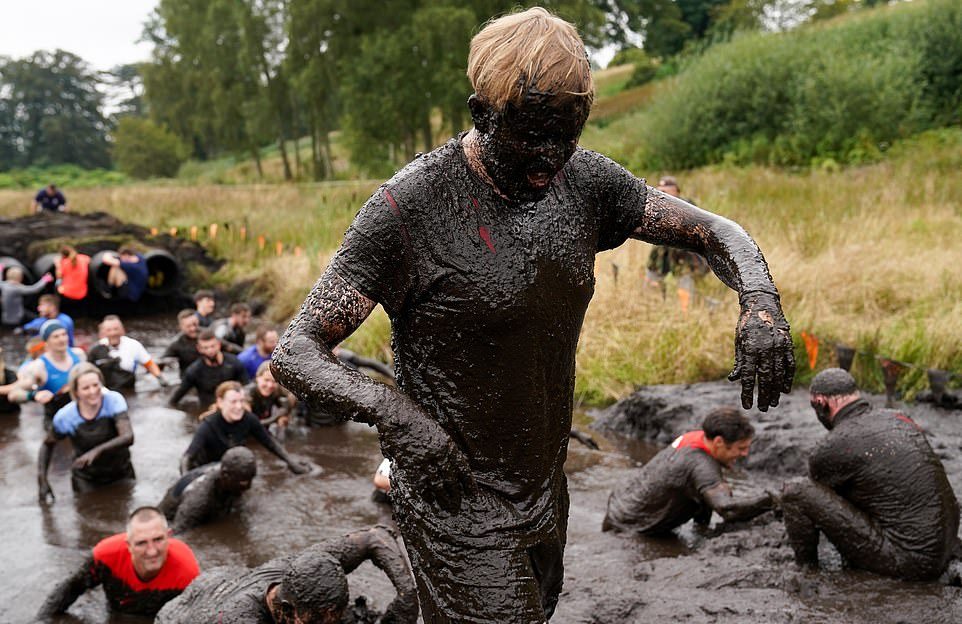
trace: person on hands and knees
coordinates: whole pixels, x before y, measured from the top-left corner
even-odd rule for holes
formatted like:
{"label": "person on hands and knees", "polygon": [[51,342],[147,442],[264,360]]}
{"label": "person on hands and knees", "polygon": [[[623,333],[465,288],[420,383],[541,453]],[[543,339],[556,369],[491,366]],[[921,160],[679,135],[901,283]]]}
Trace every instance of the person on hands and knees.
{"label": "person on hands and knees", "polygon": [[[632,238],[687,248],[704,255],[721,280],[739,293],[741,312],[736,328],[735,370],[729,378],[741,380],[743,405],[752,406],[757,379],[759,409],[767,410],[791,384],[794,368],[791,337],[764,257],[740,226],[654,189],[605,156],[577,147],[594,95],[586,49],[573,26],[538,7],[489,22],[472,40],[467,66],[474,92],[467,104],[475,127],[406,166],[374,193],[357,215],[341,246],[280,341],[271,364],[277,380],[313,409],[371,424],[379,431],[382,454],[392,462],[392,496],[397,522],[410,557],[425,621],[544,622],[554,611],[562,586],[568,503],[564,466],[571,423],[576,349],[584,315],[593,292],[595,256]],[[378,303],[391,318],[398,389],[389,387],[341,364],[331,351],[363,322]]]}
{"label": "person on hands and knees", "polygon": [[[415,624],[418,620],[418,602],[411,574],[392,533],[383,526],[376,527],[321,542],[299,553],[276,558],[252,570],[238,567],[219,567],[206,571],[180,596],[166,605],[158,615],[155,624],[189,624],[215,622],[222,624],[337,624],[354,620],[349,613],[349,591],[346,576],[368,559],[390,579],[397,594],[378,621],[386,623]],[[364,613],[364,622],[375,622],[370,613]]]}
{"label": "person on hands and knees", "polygon": [[155,507],[140,507],[130,514],[125,533],[116,534],[101,541],[94,547],[92,554],[70,577],[55,587],[39,611],[38,620],[66,612],[70,605],[86,591],[102,584],[110,609],[119,613],[152,617],[168,602],[184,591],[199,574],[199,567],[192,551],[185,543],[172,537],[163,514]]}
{"label": "person on hands and knees", "polygon": [[633,474],[614,490],[609,499],[603,530],[627,531],[653,535],[667,533],[691,519],[707,525],[714,510],[727,522],[747,520],[774,508],[774,502],[771,495],[740,499],[733,496],[732,489],[722,476],[722,468],[730,468],[736,460],[747,457],[755,431],[746,417],[736,408],[725,407],[714,410],[704,419],[701,430],[685,433]]}
{"label": "person on hands and knees", "polygon": [[39,500],[43,502],[54,496],[46,478],[53,449],[59,440],[69,437],[73,446],[75,459],[72,467],[71,480],[74,492],[84,492],[125,479],[134,479],[135,475],[130,458],[129,447],[135,442],[127,411],[127,404],[122,394],[105,388],[101,371],[94,364],[83,362],[71,370],[68,385],[71,402],[57,412],[40,449],[38,461]]}
{"label": "person on hands and knees", "polygon": [[197,467],[182,475],[174,485],[169,488],[158,507],[165,515],[175,533],[180,533],[229,514],[242,494],[250,489],[257,469],[253,452],[244,446],[237,446],[226,451],[220,461]]}
{"label": "person on hands and knees", "polygon": [[198,466],[221,460],[228,449],[244,444],[251,436],[266,449],[285,462],[290,470],[296,474],[303,474],[309,470],[310,466],[289,456],[285,450],[267,431],[255,415],[247,410],[242,386],[236,381],[227,381],[219,385],[216,391],[216,410],[204,419],[198,427],[190,444],[181,460],[181,473],[183,474]]}
{"label": "person on hands and knees", "polygon": [[798,564],[817,567],[819,535],[824,534],[851,567],[908,580],[928,580],[940,577],[953,556],[959,556],[959,506],[942,464],[916,423],[900,411],[876,408],[862,398],[851,374],[837,367],[819,372],[810,385],[810,399],[817,418],[829,432],[809,457],[809,477],[793,480],[784,485],[781,498],[785,527]]}

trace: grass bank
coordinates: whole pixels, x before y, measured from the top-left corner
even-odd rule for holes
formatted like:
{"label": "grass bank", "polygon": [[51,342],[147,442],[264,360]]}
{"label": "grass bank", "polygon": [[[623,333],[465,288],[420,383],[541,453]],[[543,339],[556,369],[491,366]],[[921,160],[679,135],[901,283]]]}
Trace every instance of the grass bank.
{"label": "grass bank", "polygon": [[[802,381],[808,374],[798,333],[802,330],[873,353],[927,366],[962,371],[962,218],[962,130],[933,131],[894,146],[882,163],[844,170],[818,169],[798,175],[764,167],[717,167],[693,171],[681,179],[685,194],[707,208],[738,221],[754,236],[767,256],[795,334]],[[176,226],[182,236],[198,225],[197,237],[230,263],[212,279],[224,285],[249,279],[270,303],[271,316],[282,322],[294,312],[327,261],[360,204],[376,186],[375,182],[270,186],[138,186],[73,190],[70,203],[80,211],[106,210],[126,220],[165,230]],[[666,296],[644,285],[643,274],[650,246],[632,240],[622,248],[598,256],[596,295],[588,313],[579,351],[577,394],[584,403],[610,402],[630,392],[636,384],[678,382],[721,378],[731,366],[733,328],[737,313],[735,297],[711,276],[697,285],[701,297],[683,314],[671,285]],[[351,347],[372,354],[387,353],[389,324],[381,311],[350,340]],[[881,388],[880,371],[867,355],[856,361],[855,371],[863,383]],[[0,190],[0,215],[23,213],[24,193]],[[908,371],[900,388],[909,393],[926,385],[922,369]],[[832,362],[831,352],[823,347],[820,367]],[[209,223],[219,223],[217,238],[209,241]],[[276,242],[284,243],[280,257]],[[709,298],[721,304],[706,305]]]}

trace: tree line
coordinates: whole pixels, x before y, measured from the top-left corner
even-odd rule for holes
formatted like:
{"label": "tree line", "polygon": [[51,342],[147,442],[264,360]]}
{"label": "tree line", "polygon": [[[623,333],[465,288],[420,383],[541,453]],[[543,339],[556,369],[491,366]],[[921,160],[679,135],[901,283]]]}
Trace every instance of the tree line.
{"label": "tree line", "polygon": [[[335,173],[331,133],[338,130],[355,166],[380,176],[422,151],[433,148],[437,139],[469,126],[465,102],[471,90],[464,73],[469,41],[485,20],[518,7],[512,0],[265,0],[161,0],[145,25],[144,36],[153,46],[150,61],[97,73],[78,57],[66,51],[40,52],[22,60],[0,59],[0,169],[71,162],[86,167],[110,167],[112,160],[133,176],[175,175],[179,164],[189,157],[204,160],[229,154],[250,158],[261,174],[261,148],[276,143],[285,179],[330,179]],[[647,56],[661,62],[726,37],[737,30],[756,28],[771,14],[830,15],[874,0],[544,0],[523,5],[541,4],[578,25],[590,49],[612,46],[629,50],[640,37]],[[111,115],[103,113],[109,93]]]}

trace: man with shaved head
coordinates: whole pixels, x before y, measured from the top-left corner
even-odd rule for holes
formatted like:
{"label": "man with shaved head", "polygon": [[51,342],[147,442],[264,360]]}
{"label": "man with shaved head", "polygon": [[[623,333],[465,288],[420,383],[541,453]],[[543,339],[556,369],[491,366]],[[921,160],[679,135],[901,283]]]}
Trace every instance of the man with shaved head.
{"label": "man with shaved head", "polygon": [[77,571],[53,590],[38,613],[38,618],[43,619],[66,611],[75,600],[87,590],[102,584],[111,610],[127,614],[154,616],[164,604],[179,595],[199,573],[198,564],[190,548],[182,542],[172,537],[165,516],[156,507],[140,507],[129,515],[126,532],[117,534],[100,541],[94,548],[92,554]]}
{"label": "man with shaved head", "polygon": [[819,373],[810,384],[810,400],[817,417],[829,432],[809,457],[809,477],[788,482],[783,489],[782,505],[788,538],[799,564],[817,566],[820,532],[828,538],[851,567],[909,580],[925,580],[939,577],[958,547],[959,507],[940,460],[932,450],[921,428],[911,418],[896,410],[874,408],[861,395],[850,373],[835,367]]}

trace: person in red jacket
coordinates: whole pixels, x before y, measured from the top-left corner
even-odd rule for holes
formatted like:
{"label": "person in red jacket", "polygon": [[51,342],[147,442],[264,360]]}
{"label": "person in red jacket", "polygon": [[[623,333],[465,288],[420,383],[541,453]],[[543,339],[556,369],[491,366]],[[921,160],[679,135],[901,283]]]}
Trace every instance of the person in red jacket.
{"label": "person in red jacket", "polygon": [[56,274],[58,280],[57,291],[65,299],[77,301],[83,300],[88,294],[89,267],[91,259],[89,255],[78,253],[76,249],[68,245],[63,245],[60,250],[61,258],[57,261]]}
{"label": "person in red jacket", "polygon": [[166,603],[179,595],[199,574],[199,567],[192,551],[185,543],[172,537],[165,517],[156,507],[140,507],[130,515],[126,532],[105,538],[94,547],[92,554],[75,573],[58,585],[48,597],[37,615],[41,619],[65,612],[75,600],[87,590],[102,584],[111,610],[124,613],[153,617]]}

